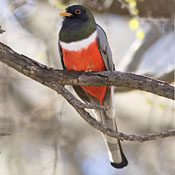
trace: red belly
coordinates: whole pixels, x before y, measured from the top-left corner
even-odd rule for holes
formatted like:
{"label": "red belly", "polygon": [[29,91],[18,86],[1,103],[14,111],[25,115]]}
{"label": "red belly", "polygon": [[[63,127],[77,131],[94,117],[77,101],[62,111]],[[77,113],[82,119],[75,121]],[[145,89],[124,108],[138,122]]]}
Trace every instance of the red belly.
{"label": "red belly", "polygon": [[[88,48],[80,50],[81,51],[75,51],[65,50],[63,47],[62,49],[64,61],[65,66],[67,70],[84,71],[104,71],[106,70],[105,65],[102,58],[97,46],[97,42],[95,41],[91,44],[90,44]],[[80,86],[92,96],[99,100],[99,101],[101,105],[106,92],[106,86]]]}

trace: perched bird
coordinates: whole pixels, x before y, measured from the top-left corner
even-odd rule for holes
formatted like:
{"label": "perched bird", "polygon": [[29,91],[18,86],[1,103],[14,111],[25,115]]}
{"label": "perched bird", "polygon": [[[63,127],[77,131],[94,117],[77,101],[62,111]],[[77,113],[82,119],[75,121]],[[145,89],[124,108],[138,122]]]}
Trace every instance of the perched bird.
{"label": "perched bird", "polygon": [[[114,71],[114,65],[110,48],[108,42],[107,37],[103,29],[96,23],[93,15],[89,8],[81,5],[70,5],[66,9],[59,14],[64,17],[64,19],[59,34],[59,39],[58,43],[59,49],[62,65],[65,70],[86,71]],[[90,103],[103,105],[108,106],[108,111],[95,110],[97,118],[97,120],[101,122],[106,126],[112,129],[117,130],[113,100],[114,92],[113,87],[99,86],[74,86],[73,88],[81,99],[86,102]],[[112,166],[116,168],[122,168],[127,166],[128,162],[124,154],[119,140],[108,136],[104,135],[108,151],[109,158]]]}

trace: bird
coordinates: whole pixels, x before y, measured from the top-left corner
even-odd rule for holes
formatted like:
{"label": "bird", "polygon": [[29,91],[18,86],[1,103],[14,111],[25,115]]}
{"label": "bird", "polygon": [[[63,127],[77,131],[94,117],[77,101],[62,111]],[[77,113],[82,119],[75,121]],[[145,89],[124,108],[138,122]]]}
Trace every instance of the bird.
{"label": "bird", "polygon": [[[85,6],[77,4],[69,6],[64,10],[59,13],[63,18],[62,26],[59,32],[58,41],[58,47],[62,66],[64,70],[85,71],[114,71],[115,67],[113,62],[111,50],[108,41],[107,36],[105,32],[100,25],[97,24],[93,14],[89,8]],[[114,102],[114,88],[105,86],[73,86],[73,88],[77,94],[85,103],[89,103],[103,105],[107,106],[108,108],[106,111],[98,109],[95,110],[96,117],[98,121],[103,123],[105,126],[117,131],[116,119],[115,115]],[[107,149],[108,154],[111,165],[116,168],[123,168],[127,166],[128,162],[123,152],[121,145],[120,140],[103,134],[106,143]]]}

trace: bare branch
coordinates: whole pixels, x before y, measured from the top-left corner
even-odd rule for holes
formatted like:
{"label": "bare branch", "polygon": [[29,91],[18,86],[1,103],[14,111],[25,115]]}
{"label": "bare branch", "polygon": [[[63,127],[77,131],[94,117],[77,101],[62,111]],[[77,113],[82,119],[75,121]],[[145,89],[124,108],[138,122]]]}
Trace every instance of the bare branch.
{"label": "bare branch", "polygon": [[84,108],[89,109],[96,109],[107,110],[108,108],[109,107],[95,104],[85,104],[81,102],[81,101],[74,97],[74,95],[70,93],[67,89],[62,86],[55,85],[52,89],[53,89],[58,93],[62,95],[70,104],[77,108],[84,109]]}
{"label": "bare branch", "polygon": [[128,135],[117,131],[111,130],[113,129],[108,128],[105,126],[100,122],[99,122],[95,119],[85,110],[81,108],[78,108],[78,107],[74,102],[75,97],[68,91],[63,87],[62,86],[58,86],[54,89],[59,93],[62,94],[64,97],[74,108],[80,115],[84,120],[94,128],[109,136],[117,138],[121,140],[133,141],[142,142],[146,141],[155,140],[159,138],[162,138],[175,136],[175,129],[153,133],[139,136],[133,135]]}
{"label": "bare branch", "polygon": [[117,72],[85,72],[65,71],[53,69],[39,63],[23,55],[17,53],[7,46],[0,42],[0,61],[4,63],[25,75],[39,82],[44,85],[49,87],[53,89],[60,94],[69,102],[85,121],[86,121],[93,127],[109,136],[117,138],[122,140],[135,141],[144,142],[142,141],[154,140],[158,138],[162,138],[166,137],[175,136],[175,130],[171,130],[154,133],[141,136],[131,135],[127,135],[123,133],[115,131],[111,129],[106,127],[101,123],[94,119],[84,108],[99,108],[104,110],[107,108],[103,106],[102,107],[86,104],[88,105],[82,103],[71,94],[67,89],[62,86],[65,85],[105,85],[112,86],[110,85],[128,87],[143,90],[157,94],[163,96],[167,98],[174,99],[174,87],[165,82],[160,81],[147,77],[130,73],[126,73],[115,71]]}
{"label": "bare branch", "polygon": [[100,72],[80,72],[72,71],[58,70],[50,68],[35,61],[23,55],[17,53],[7,46],[0,42],[0,61],[4,63],[25,75],[53,89],[55,85],[91,85],[100,86],[105,85],[109,86],[124,87],[132,88],[142,90],[156,94],[170,99],[174,99],[174,86],[169,85],[167,82],[160,81],[146,76],[138,75],[131,73],[121,72],[117,71],[113,72],[108,71]]}
{"label": "bare branch", "polygon": [[[158,77],[156,77],[156,79],[170,83],[173,83],[174,81],[174,72],[175,74],[174,70],[170,70],[172,71],[165,73],[162,75]],[[114,92],[117,93],[122,93],[129,92],[135,90],[135,89],[128,88],[124,87],[118,87],[114,89]],[[148,74],[144,74],[145,76],[154,77],[155,79],[155,75]]]}
{"label": "bare branch", "polygon": [[104,125],[93,118],[92,118],[88,112],[82,109],[76,109],[77,111],[81,116],[86,121],[93,127],[98,130],[102,132],[106,135],[117,138],[121,140],[133,141],[142,142],[146,141],[155,140],[159,138],[162,138],[175,136],[175,129],[164,131],[157,132],[144,135],[139,136],[135,135],[129,135],[116,131],[113,130],[104,126]]}

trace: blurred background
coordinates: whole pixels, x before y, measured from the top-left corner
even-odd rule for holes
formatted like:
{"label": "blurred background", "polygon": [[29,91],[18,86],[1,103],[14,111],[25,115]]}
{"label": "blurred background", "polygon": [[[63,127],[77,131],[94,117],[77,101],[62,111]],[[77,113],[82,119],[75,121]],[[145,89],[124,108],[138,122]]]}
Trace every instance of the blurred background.
{"label": "blurred background", "polygon": [[[48,88],[18,73],[0,62],[0,132],[11,132],[11,136],[0,137],[0,174],[5,175],[119,175],[128,175],[132,174],[137,175],[175,175],[175,137],[140,143],[123,141],[122,145],[129,162],[129,166],[120,170],[115,169],[110,166],[104,141],[100,133],[89,126],[63,98]],[[0,0],[0,25],[5,31],[0,37],[0,41],[6,44],[18,52],[49,66],[61,69],[60,61],[57,47],[58,33],[62,20],[58,13],[69,4],[78,3],[84,4],[92,8],[97,22],[103,27],[107,34],[112,51],[115,64],[116,70],[132,72],[150,76],[174,84],[175,36],[174,26],[175,22],[174,17],[175,1],[160,0],[156,1],[150,0],[141,1],[129,0],[91,0],[87,1],[83,0],[76,1],[66,0]],[[138,134],[138,135],[175,128],[174,103],[172,100],[157,96],[150,93],[124,88],[116,88],[115,92],[116,112],[119,131],[129,134]],[[70,86],[66,87],[75,94]]]}

